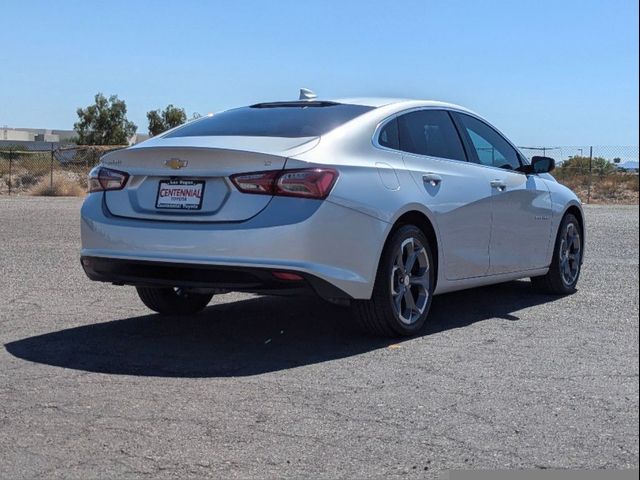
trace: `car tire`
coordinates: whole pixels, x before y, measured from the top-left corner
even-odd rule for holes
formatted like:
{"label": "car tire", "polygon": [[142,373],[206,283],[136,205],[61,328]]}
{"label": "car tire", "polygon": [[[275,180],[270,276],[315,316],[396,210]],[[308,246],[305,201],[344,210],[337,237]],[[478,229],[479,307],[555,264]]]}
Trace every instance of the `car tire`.
{"label": "car tire", "polygon": [[581,269],[583,247],[582,230],[576,217],[568,212],[564,217],[559,228],[555,243],[553,256],[549,271],[546,275],[531,278],[532,285],[539,292],[557,295],[567,295],[575,292]]}
{"label": "car tire", "polygon": [[352,302],[353,313],[361,327],[367,332],[375,335],[388,337],[411,336],[419,332],[425,324],[432,301],[434,282],[434,265],[431,246],[423,231],[413,225],[404,225],[393,232],[383,251],[378,268],[371,300],[356,300]]}
{"label": "car tire", "polygon": [[186,289],[169,287],[136,287],[137,293],[144,304],[150,309],[162,315],[191,315],[201,311],[207,306],[214,294],[193,293]]}

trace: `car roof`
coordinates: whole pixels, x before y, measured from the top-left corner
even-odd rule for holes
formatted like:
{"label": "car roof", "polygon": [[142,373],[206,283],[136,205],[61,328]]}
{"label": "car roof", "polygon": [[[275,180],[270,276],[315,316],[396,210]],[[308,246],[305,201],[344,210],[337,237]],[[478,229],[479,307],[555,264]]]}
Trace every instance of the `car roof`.
{"label": "car roof", "polygon": [[346,98],[332,99],[331,101],[338,103],[368,106],[376,108],[391,105],[395,105],[402,107],[410,108],[423,106],[426,107],[438,107],[454,109],[472,112],[467,108],[451,103],[433,100],[425,100],[405,98],[381,97],[354,97],[350,98]]}
{"label": "car roof", "polygon": [[272,106],[300,106],[307,102],[332,104],[355,105],[369,107],[376,109],[386,107],[385,110],[394,110],[397,112],[408,109],[424,107],[451,109],[469,113],[478,116],[475,112],[456,104],[433,100],[425,100],[406,98],[382,97],[359,97],[337,98],[316,98],[310,99],[269,102],[262,102],[251,106],[271,105]]}

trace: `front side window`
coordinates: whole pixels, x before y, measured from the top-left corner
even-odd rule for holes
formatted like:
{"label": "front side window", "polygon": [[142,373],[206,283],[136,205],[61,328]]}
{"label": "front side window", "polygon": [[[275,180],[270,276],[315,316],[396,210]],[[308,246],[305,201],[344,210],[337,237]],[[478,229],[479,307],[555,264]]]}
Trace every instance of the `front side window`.
{"label": "front side window", "polygon": [[456,114],[460,122],[468,135],[477,156],[478,162],[483,165],[513,170],[520,168],[521,164],[517,151],[498,133],[492,128],[483,122],[471,116],[463,114]]}
{"label": "front side window", "polygon": [[398,116],[398,128],[400,149],[406,152],[442,158],[465,161],[466,155],[455,127],[448,113],[442,110],[419,110]]}
{"label": "front side window", "polygon": [[324,102],[278,102],[280,103],[261,104],[229,110],[187,124],[167,134],[164,138],[202,136],[243,136],[288,137],[310,137],[323,135],[343,124],[371,110],[372,107],[359,105]]}

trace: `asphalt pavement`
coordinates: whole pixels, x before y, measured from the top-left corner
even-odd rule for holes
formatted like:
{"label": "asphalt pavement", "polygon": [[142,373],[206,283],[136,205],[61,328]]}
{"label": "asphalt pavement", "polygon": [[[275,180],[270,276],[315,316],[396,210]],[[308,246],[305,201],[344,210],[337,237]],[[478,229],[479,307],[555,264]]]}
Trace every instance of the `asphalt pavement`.
{"label": "asphalt pavement", "polygon": [[90,282],[79,265],[79,198],[0,198],[0,478],[319,478],[437,478],[448,469],[543,468],[638,468],[638,206],[587,206],[587,256],[577,294],[562,298],[534,293],[526,280],[435,297],[428,329],[418,338],[397,342],[363,336],[352,324],[347,311],[316,299],[261,297],[243,294],[219,295],[205,311],[192,319],[152,316],[130,288]]}

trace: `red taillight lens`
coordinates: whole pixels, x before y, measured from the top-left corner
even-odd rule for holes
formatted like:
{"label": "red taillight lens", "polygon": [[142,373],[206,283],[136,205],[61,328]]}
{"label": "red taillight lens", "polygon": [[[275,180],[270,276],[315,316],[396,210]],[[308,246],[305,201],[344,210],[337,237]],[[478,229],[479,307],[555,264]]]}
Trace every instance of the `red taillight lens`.
{"label": "red taillight lens", "polygon": [[99,166],[91,170],[89,174],[89,192],[94,192],[114,190],[120,190],[124,187],[129,177],[127,173]]}
{"label": "red taillight lens", "polygon": [[312,169],[282,170],[237,174],[230,177],[234,185],[243,193],[264,194],[282,196],[288,196],[319,199],[324,199],[330,192],[338,177],[338,171],[328,168],[315,168]]}
{"label": "red taillight lens", "polygon": [[335,170],[317,168],[319,169],[286,171],[279,176],[276,183],[276,194],[282,195],[306,197],[311,198],[325,198],[328,194],[333,186],[338,175]]}
{"label": "red taillight lens", "polygon": [[290,272],[285,272],[273,271],[272,274],[274,277],[280,280],[287,281],[302,281],[303,279],[304,278],[300,275]]}
{"label": "red taillight lens", "polygon": [[274,191],[275,183],[280,171],[268,171],[264,172],[260,172],[232,175],[231,180],[238,189],[244,193],[266,194],[273,195]]}

